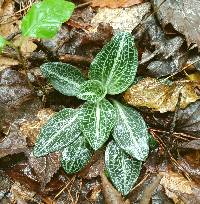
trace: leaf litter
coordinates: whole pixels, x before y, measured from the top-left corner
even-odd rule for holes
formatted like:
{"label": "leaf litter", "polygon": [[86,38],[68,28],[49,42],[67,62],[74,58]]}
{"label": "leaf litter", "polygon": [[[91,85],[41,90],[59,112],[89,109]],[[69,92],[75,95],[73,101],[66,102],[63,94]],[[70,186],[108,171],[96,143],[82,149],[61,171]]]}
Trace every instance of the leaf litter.
{"label": "leaf litter", "polygon": [[[1,190],[0,198],[3,202],[74,203],[102,203],[106,202],[111,203],[141,203],[141,195],[153,202],[162,202],[175,203],[199,203],[199,197],[199,122],[199,81],[198,72],[200,68],[198,49],[200,45],[198,36],[199,32],[198,11],[198,0],[186,1],[166,1],[160,6],[161,0],[152,0],[151,2],[141,3],[143,1],[116,1],[95,1],[89,6],[77,8],[70,21],[64,24],[56,37],[52,40],[40,41],[36,43],[32,40],[25,43],[22,51],[28,62],[28,69],[34,77],[31,87],[13,51],[5,49],[5,53],[0,58],[0,77],[1,81],[0,88],[0,146],[1,178],[7,182]],[[172,120],[175,116],[175,128],[170,137],[175,138],[179,152],[179,157],[175,157],[182,168],[183,174],[171,165],[165,163],[170,160],[164,156],[159,142],[159,148],[151,151],[147,161],[152,160],[144,165],[140,176],[133,191],[124,199],[113,187],[109,180],[103,180],[102,174],[104,167],[103,157],[99,156],[81,172],[74,176],[64,174],[59,164],[59,155],[55,153],[41,158],[36,158],[30,153],[42,125],[56,112],[60,110],[63,105],[76,106],[81,103],[73,99],[66,103],[67,98],[61,98],[54,89],[53,94],[43,90],[48,87],[46,81],[39,75],[34,73],[43,62],[54,59],[80,66],[82,72],[87,73],[88,66],[96,54],[117,31],[127,31],[134,34],[139,54],[140,63],[138,75],[144,78],[137,83],[133,85],[124,96],[126,102],[130,103],[130,98],[134,101],[133,105],[138,107],[150,127],[157,131],[162,131],[163,136],[170,131]],[[24,13],[17,6],[22,4],[17,1],[4,0],[1,6],[0,14],[1,18],[0,33],[7,37],[14,32],[19,31],[20,17]],[[153,187],[155,174],[151,170],[162,175],[161,183]],[[158,78],[169,76],[171,81],[167,84]],[[180,92],[182,99],[180,103],[180,108],[176,110]],[[183,176],[186,171],[192,181]],[[153,188],[152,192],[145,193],[147,188]],[[161,166],[166,166],[170,171],[166,169],[160,171]],[[17,10],[21,15],[13,15]],[[19,42],[19,38],[15,37],[14,41]],[[23,161],[18,160],[22,154]],[[147,107],[152,110],[144,109],[140,107]],[[75,1],[81,4],[85,1]],[[156,12],[152,14],[151,8]],[[11,161],[12,165],[7,161]]]}

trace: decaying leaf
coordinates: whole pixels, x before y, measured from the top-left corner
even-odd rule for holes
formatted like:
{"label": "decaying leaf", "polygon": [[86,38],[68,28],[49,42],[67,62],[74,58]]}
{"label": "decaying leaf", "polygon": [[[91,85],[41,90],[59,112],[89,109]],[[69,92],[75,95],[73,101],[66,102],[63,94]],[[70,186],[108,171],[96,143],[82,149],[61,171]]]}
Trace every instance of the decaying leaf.
{"label": "decaying leaf", "polygon": [[176,125],[176,131],[178,132],[182,132],[200,137],[200,101],[198,101],[194,103],[189,105],[186,109],[178,111],[178,115]]}
{"label": "decaying leaf", "polygon": [[6,68],[11,66],[15,66],[19,64],[18,60],[15,59],[2,56],[0,56],[0,71],[4,70]]}
{"label": "decaying leaf", "polygon": [[112,185],[108,180],[106,176],[103,174],[102,173],[101,178],[103,191],[105,199],[105,202],[108,204],[130,204],[130,201],[128,200],[125,201],[122,197],[121,193],[118,192]]}
{"label": "decaying leaf", "polygon": [[200,201],[200,188],[197,186],[191,181],[189,181],[181,175],[177,173],[173,172],[169,171],[171,172],[165,172],[159,173],[163,176],[160,183],[165,189],[165,193],[168,194],[166,195],[172,199],[173,199],[174,203],[178,204],[179,203],[186,203],[190,204],[195,203],[199,203]]}
{"label": "decaying leaf", "polygon": [[93,27],[97,28],[97,27],[100,23],[111,24],[109,25],[113,27],[114,32],[123,31],[132,32],[133,29],[139,24],[142,19],[144,15],[150,11],[150,3],[142,3],[144,4],[137,5],[133,7],[129,8],[118,8],[114,9],[106,8],[100,8],[97,13],[92,20],[91,23]]}
{"label": "decaying leaf", "polygon": [[125,101],[129,104],[138,107],[145,107],[153,109],[155,111],[159,111],[162,113],[169,111],[174,111],[178,101],[179,95],[180,93],[181,95],[180,108],[186,108],[186,106],[193,102],[194,102],[199,99],[199,97],[195,91],[195,87],[199,87],[199,84],[194,82],[188,81],[176,81],[169,85],[163,83],[157,79],[147,77],[131,87],[125,92],[124,97]]}
{"label": "decaying leaf", "polygon": [[139,4],[143,2],[143,0],[93,0],[92,3],[92,7],[105,7],[114,8],[125,7],[129,7],[134,5]]}
{"label": "decaying leaf", "polygon": [[59,153],[52,153],[46,156],[47,157],[42,157],[38,158],[36,157],[31,153],[29,156],[29,162],[30,166],[34,171],[36,175],[38,180],[42,185],[43,187],[50,181],[52,177],[58,170],[60,168]]}
{"label": "decaying leaf", "polygon": [[[171,23],[176,30],[185,35],[188,45],[192,44],[190,43],[196,43],[200,48],[200,36],[199,38],[200,30],[200,20],[199,22],[200,14],[200,1],[198,0],[180,0],[182,1],[174,0],[169,0],[165,1],[162,5],[163,0],[152,0],[152,3],[153,1],[155,7],[159,8],[158,11],[158,16],[161,21],[163,26],[167,25],[167,24]],[[162,4],[160,7],[158,5]]]}
{"label": "decaying leaf", "polygon": [[23,135],[26,136],[29,146],[33,146],[42,126],[51,118],[54,113],[55,112],[50,109],[43,109],[39,111],[38,111],[36,119],[31,121],[26,121],[21,124],[20,130]]}

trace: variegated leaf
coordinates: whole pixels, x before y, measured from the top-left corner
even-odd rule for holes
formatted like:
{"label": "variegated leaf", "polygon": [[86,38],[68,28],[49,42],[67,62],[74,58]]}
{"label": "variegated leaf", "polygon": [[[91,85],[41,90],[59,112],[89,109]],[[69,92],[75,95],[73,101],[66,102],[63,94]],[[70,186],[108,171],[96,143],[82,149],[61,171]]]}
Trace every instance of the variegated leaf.
{"label": "variegated leaf", "polygon": [[106,89],[104,87],[101,83],[102,82],[100,82],[96,80],[89,80],[85,82],[80,86],[80,88],[79,92],[77,96],[77,97],[83,100],[86,100],[94,103],[101,100],[105,97],[106,93]]}
{"label": "variegated leaf", "polygon": [[136,74],[138,63],[137,49],[135,47],[133,36],[129,33],[125,32],[121,32],[116,34],[109,43],[105,45],[101,52],[97,54],[90,67],[89,76],[92,79],[98,80],[102,82],[106,87],[108,93],[113,95],[118,94],[126,90],[133,82]]}
{"label": "variegated leaf", "polygon": [[123,105],[116,101],[114,101],[114,106],[116,107],[117,111],[117,121],[113,131],[113,135],[114,139],[119,147],[120,147],[130,155],[135,158],[142,161],[145,160],[148,155],[149,147],[148,145],[149,137],[146,124],[142,117],[137,111],[132,108]]}
{"label": "variegated leaf", "polygon": [[99,102],[95,103],[96,104],[87,102],[83,105],[82,110],[80,114],[81,115],[80,120],[80,127],[86,139],[94,150],[96,150],[100,148],[107,140],[114,125],[116,120],[116,114],[115,110],[113,106],[108,100],[104,99]]}
{"label": "variegated leaf", "polygon": [[62,156],[61,160],[62,166],[66,172],[67,173],[75,173],[79,171],[88,163],[92,156],[92,152],[87,148],[85,141],[82,135],[80,135],[78,139],[73,142],[73,143],[66,147],[65,148],[62,152]]}
{"label": "variegated leaf", "polygon": [[42,156],[47,154],[61,149],[69,145],[75,140],[78,138],[81,133],[78,122],[79,110],[77,110],[69,108],[65,108],[59,112],[54,115],[42,128],[37,140],[36,143],[34,150],[34,155],[37,156]]}
{"label": "variegated leaf", "polygon": [[119,191],[124,195],[126,195],[129,193],[136,181],[139,176],[141,168],[141,161],[139,161],[131,157],[127,154],[119,147],[117,145],[114,141],[111,141],[108,145],[105,154],[105,159],[106,169],[111,180],[113,184],[117,189]]}
{"label": "variegated leaf", "polygon": [[46,63],[41,66],[41,70],[44,76],[48,79],[55,89],[62,93],[62,94],[70,96],[76,96],[79,90],[80,85],[85,81],[80,71],[75,67],[69,64],[67,64],[59,62],[48,62],[50,63]]}

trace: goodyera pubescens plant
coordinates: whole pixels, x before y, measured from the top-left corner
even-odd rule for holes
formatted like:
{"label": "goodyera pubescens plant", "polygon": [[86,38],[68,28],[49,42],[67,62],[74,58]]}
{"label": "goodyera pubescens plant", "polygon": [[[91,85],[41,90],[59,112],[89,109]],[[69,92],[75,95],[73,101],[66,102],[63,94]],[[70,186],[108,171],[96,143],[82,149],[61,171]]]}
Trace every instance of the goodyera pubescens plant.
{"label": "goodyera pubescens plant", "polygon": [[74,173],[80,171],[90,160],[94,151],[99,149],[109,140],[105,153],[105,165],[107,174],[114,185],[123,195],[127,195],[138,178],[140,171],[142,162],[146,159],[149,150],[148,141],[148,134],[146,125],[142,117],[137,111],[130,107],[126,106],[115,100],[110,100],[106,98],[106,94],[113,95],[121,93],[127,89],[134,81],[137,69],[138,61],[137,51],[134,44],[134,40],[130,33],[120,32],[113,37],[109,43],[105,45],[101,51],[95,58],[91,64],[89,71],[88,79],[86,80],[78,69],[72,65],[59,62],[44,63],[41,67],[42,74],[46,77],[56,90],[67,96],[73,96],[86,101],[79,109],[65,108],[54,115],[42,128],[36,143],[34,150],[34,155],[39,157],[55,151],[60,151],[62,154],[61,160],[62,166],[67,173]]}

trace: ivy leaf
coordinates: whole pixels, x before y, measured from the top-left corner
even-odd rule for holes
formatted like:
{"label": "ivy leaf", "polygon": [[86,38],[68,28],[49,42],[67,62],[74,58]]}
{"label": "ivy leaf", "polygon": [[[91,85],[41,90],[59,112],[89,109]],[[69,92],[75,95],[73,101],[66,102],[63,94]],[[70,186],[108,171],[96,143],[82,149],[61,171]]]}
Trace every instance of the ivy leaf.
{"label": "ivy leaf", "polygon": [[74,10],[75,6],[72,2],[68,2],[64,0],[54,1],[56,0],[44,0],[44,1],[37,3],[33,4],[33,5],[28,12],[26,16],[22,19],[22,23],[21,28],[23,37],[24,36],[28,36],[38,38],[51,38],[55,36],[58,30],[61,26],[61,24],[68,20],[72,14],[73,10]]}
{"label": "ivy leaf", "polygon": [[114,100],[114,104],[117,110],[117,121],[113,131],[113,135],[114,139],[119,147],[121,148],[127,153],[133,157],[137,159],[142,161],[145,160],[148,154],[149,148],[148,144],[149,138],[149,137],[146,124],[142,117],[137,111],[132,108],[125,106],[121,104]]}
{"label": "ivy leaf", "polygon": [[105,45],[101,52],[97,54],[91,65],[89,73],[89,78],[101,81],[106,88],[108,93],[112,95],[118,94],[126,90],[133,82],[136,74],[138,62],[137,51],[134,44],[134,40],[131,34],[126,32],[121,32],[116,34],[109,43]]}
{"label": "ivy leaf", "polygon": [[116,114],[115,110],[113,106],[108,100],[104,99],[99,102],[95,103],[96,104],[88,102],[83,105],[82,110],[80,113],[80,127],[84,135],[88,141],[91,147],[95,150],[99,149],[107,140],[112,129],[115,123],[116,118]]}
{"label": "ivy leaf", "polygon": [[111,141],[108,145],[105,154],[105,159],[106,169],[111,180],[113,184],[117,189],[119,191],[124,195],[126,195],[129,193],[136,181],[139,176],[141,168],[141,161],[134,159],[128,155],[119,147],[117,145],[114,141]]}
{"label": "ivy leaf", "polygon": [[4,37],[0,35],[0,54],[2,52],[4,47],[6,46],[7,42],[7,41]]}
{"label": "ivy leaf", "polygon": [[80,85],[85,81],[80,71],[75,67],[71,65],[59,62],[49,62],[51,63],[46,63],[41,66],[41,70],[44,76],[48,79],[55,89],[62,93],[62,94],[70,96],[76,96],[79,90]]}
{"label": "ivy leaf", "polygon": [[62,153],[62,155],[61,162],[63,167],[67,174],[68,173],[75,173],[79,171],[88,163],[92,156],[92,155],[91,151],[87,148],[86,144],[82,135],[80,135],[78,139],[73,142],[73,143],[66,147],[65,148]]}
{"label": "ivy leaf", "polygon": [[55,151],[59,150],[68,145],[69,145],[79,137],[80,133],[79,126],[78,122],[79,110],[77,110],[69,108],[65,108],[54,115],[42,128],[36,143],[34,150],[34,155],[39,157]]}
{"label": "ivy leaf", "polygon": [[85,82],[80,86],[79,95],[78,93],[77,97],[83,100],[88,100],[86,101],[94,102],[94,103],[98,101],[99,101],[104,98],[106,94],[106,90],[100,81],[94,80],[89,80]]}

